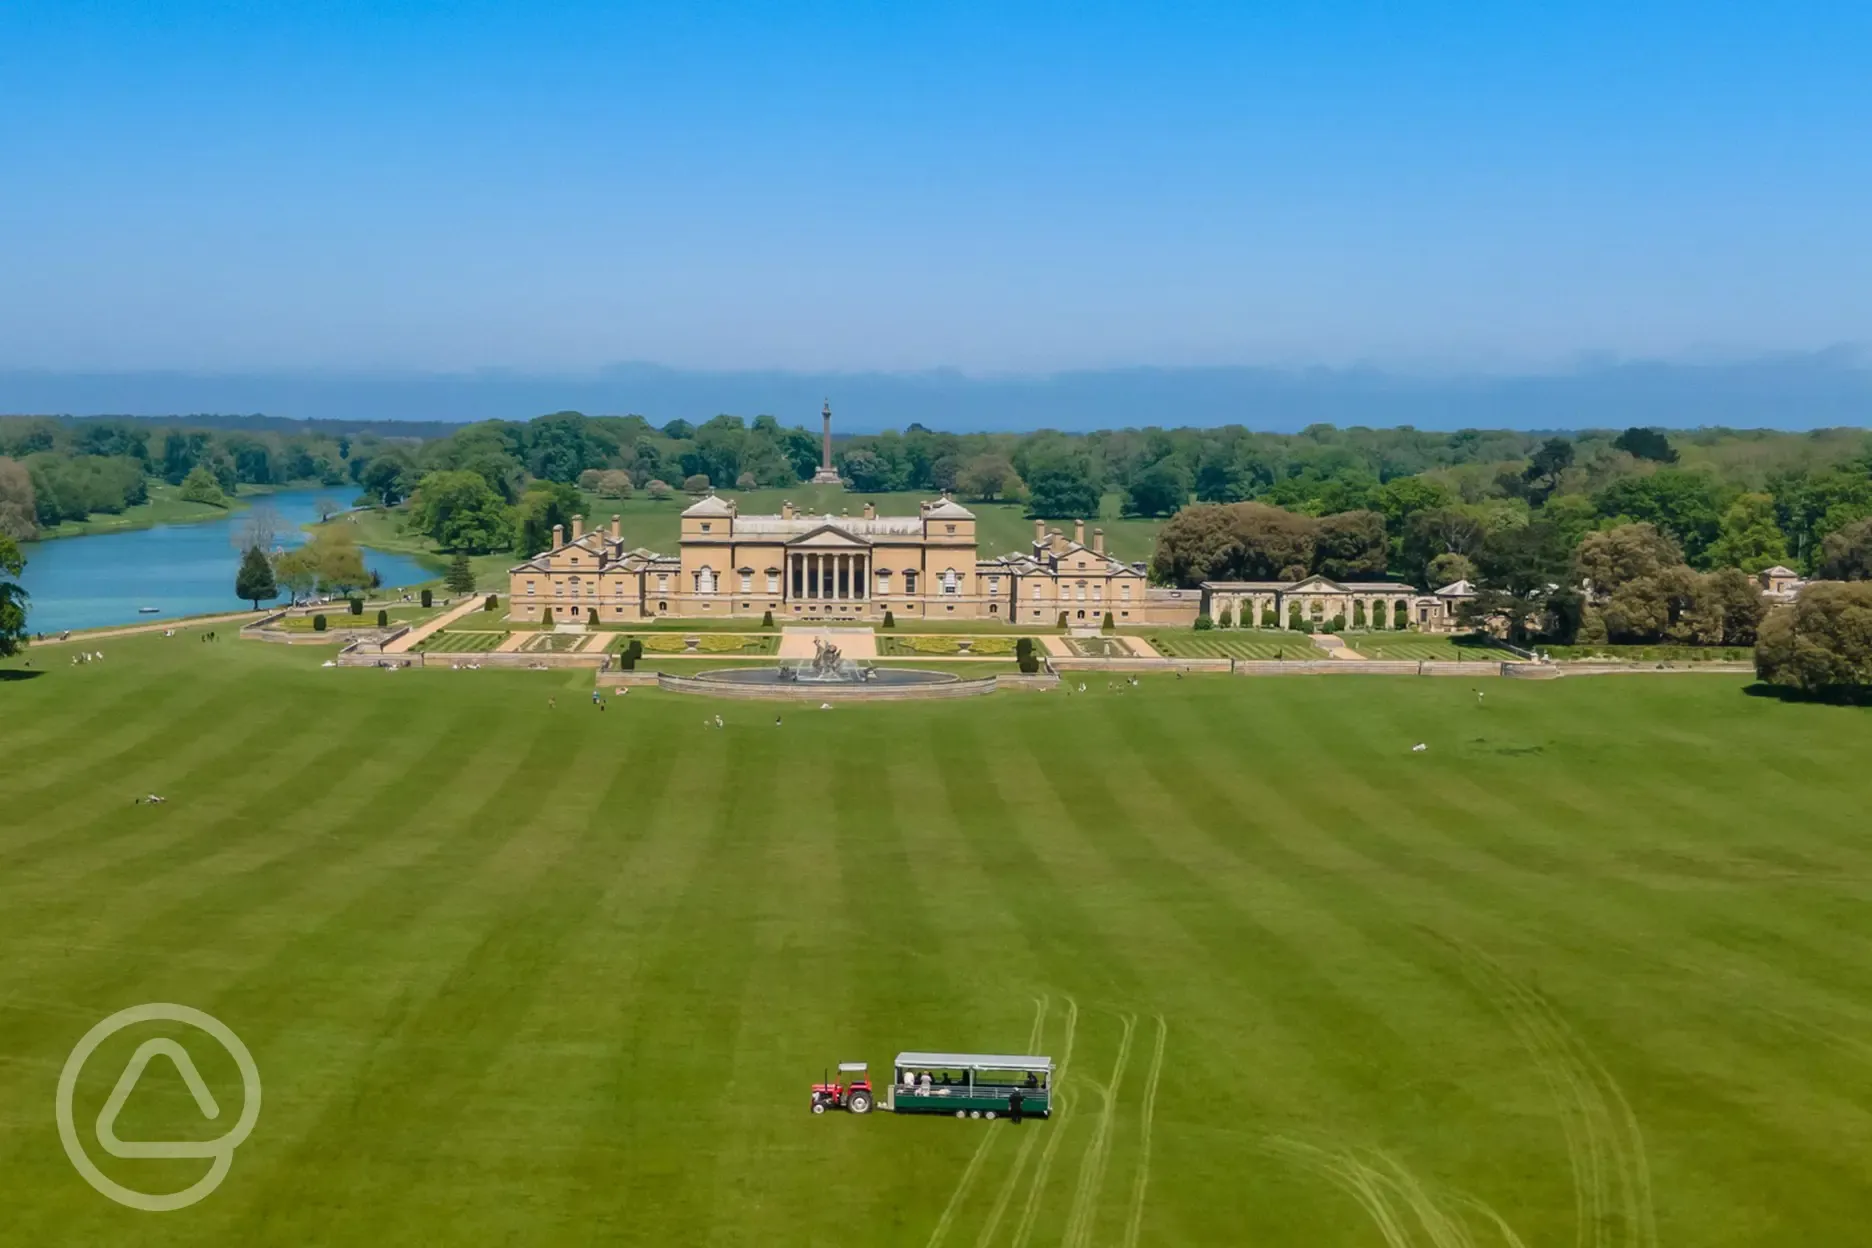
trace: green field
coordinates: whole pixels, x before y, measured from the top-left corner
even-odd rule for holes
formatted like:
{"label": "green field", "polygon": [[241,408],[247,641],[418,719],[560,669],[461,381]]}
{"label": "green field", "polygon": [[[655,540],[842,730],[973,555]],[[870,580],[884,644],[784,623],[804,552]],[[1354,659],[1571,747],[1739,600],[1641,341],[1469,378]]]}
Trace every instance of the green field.
{"label": "green field", "polygon": [[[779,641],[778,634],[754,635],[704,632],[689,634],[698,637],[698,652],[707,655],[762,655],[776,653]],[[633,639],[641,641],[646,656],[678,655],[688,651],[684,635],[666,632],[636,634],[620,634],[609,639],[603,649],[614,654],[624,651]]]}
{"label": "green field", "polygon": [[[1862,1160],[1872,1144],[1872,831],[1872,716],[1751,696],[1725,675],[1488,682],[1485,706],[1461,680],[1145,676],[1137,687],[816,710],[690,700],[644,688],[590,707],[591,672],[320,669],[321,652],[249,643],[181,647],[138,636],[113,643],[107,668],[37,649],[34,678],[0,682],[0,1151],[0,1243],[858,1245],[1219,1244],[1314,1248],[1511,1243],[1617,1248],[1859,1244],[1872,1208]],[[194,1208],[158,1215],[119,1209],[78,1179],[53,1126],[54,1085],[73,1043],[106,1014],[149,1000],[206,1009],[242,1037],[264,1077],[264,1109],[220,1189]],[[1064,1064],[1061,1116],[1045,1124],[807,1114],[807,1087],[827,1065],[915,1048],[1048,1052]],[[105,1157],[90,1129],[141,1032],[101,1047],[79,1081],[75,1118],[107,1173],[156,1191],[185,1187],[207,1163]],[[214,1137],[167,1062],[152,1063],[117,1126],[126,1140]],[[196,1033],[179,1033],[227,1115],[241,1102],[229,1061]]]}
{"label": "green field", "polygon": [[1204,631],[1179,630],[1147,634],[1148,641],[1163,656],[1175,658],[1231,658],[1247,660],[1313,660],[1326,658],[1302,632],[1275,630],[1210,630]]}

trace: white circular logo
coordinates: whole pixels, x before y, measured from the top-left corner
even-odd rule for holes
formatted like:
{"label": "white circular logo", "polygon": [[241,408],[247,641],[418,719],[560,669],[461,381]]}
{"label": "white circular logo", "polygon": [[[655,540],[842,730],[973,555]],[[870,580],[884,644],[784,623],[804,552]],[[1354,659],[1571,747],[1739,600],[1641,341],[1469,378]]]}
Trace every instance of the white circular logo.
{"label": "white circular logo", "polygon": [[[230,1170],[234,1150],[247,1139],[257,1120],[261,1102],[261,1079],[250,1052],[230,1028],[202,1011],[176,1004],[149,1003],[124,1009],[99,1022],[84,1035],[66,1061],[57,1087],[56,1114],[61,1141],[76,1170],[101,1194],[128,1207],[155,1213],[183,1209],[205,1198],[217,1188]],[[135,1051],[97,1117],[96,1134],[104,1152],[119,1158],[210,1158],[210,1169],[199,1181],[177,1193],[150,1195],[127,1188],[106,1177],[88,1156],[73,1120],[73,1098],[77,1080],[88,1058],[106,1039],[128,1026],[151,1021],[179,1022],[207,1033],[232,1056],[242,1075],[244,1101],[237,1122],[223,1137],[207,1141],[121,1141],[115,1133],[115,1121],[146,1066],[158,1054],[171,1060],[206,1119],[217,1120],[221,1111],[186,1050],[172,1039],[158,1038],[145,1041]]]}

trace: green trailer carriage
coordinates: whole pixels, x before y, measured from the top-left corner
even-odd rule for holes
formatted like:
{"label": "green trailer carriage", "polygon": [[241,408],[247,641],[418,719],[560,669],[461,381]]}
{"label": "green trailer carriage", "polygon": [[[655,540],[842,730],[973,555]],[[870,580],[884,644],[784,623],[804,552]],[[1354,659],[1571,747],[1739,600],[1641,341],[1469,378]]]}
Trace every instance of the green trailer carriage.
{"label": "green trailer carriage", "polygon": [[897,1055],[886,1107],[897,1113],[937,1113],[956,1117],[997,1118],[1010,1113],[1010,1098],[1017,1090],[1021,1095],[1023,1116],[1049,1116],[1054,1064],[1048,1056],[908,1052]]}

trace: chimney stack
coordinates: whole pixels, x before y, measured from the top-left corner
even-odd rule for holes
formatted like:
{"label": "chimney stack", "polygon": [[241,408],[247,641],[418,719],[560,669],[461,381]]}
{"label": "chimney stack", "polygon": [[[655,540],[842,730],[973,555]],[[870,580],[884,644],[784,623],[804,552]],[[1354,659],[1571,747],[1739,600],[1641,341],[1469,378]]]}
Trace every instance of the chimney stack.
{"label": "chimney stack", "polygon": [[572,522],[572,539],[576,542],[583,536],[583,515],[575,515],[571,518]]}
{"label": "chimney stack", "polygon": [[870,502],[865,502],[863,514],[865,519],[875,519],[877,514],[875,506]]}
{"label": "chimney stack", "polygon": [[611,519],[611,536],[614,541],[621,541],[621,515],[614,513]]}
{"label": "chimney stack", "polygon": [[1047,533],[1043,519],[1036,519],[1034,522],[1034,539],[1036,543],[1044,542]]}
{"label": "chimney stack", "polygon": [[1085,526],[1085,522],[1081,519],[1075,520],[1074,537],[1074,542],[1080,546],[1084,546],[1086,537]]}
{"label": "chimney stack", "polygon": [[564,525],[553,525],[552,536],[552,549],[556,550],[560,548],[564,545]]}
{"label": "chimney stack", "polygon": [[789,520],[794,518],[794,510],[790,501],[783,500],[781,511],[782,518]]}
{"label": "chimney stack", "polygon": [[1093,531],[1093,537],[1092,548],[1094,553],[1102,555],[1105,553],[1104,542],[1104,536],[1102,528],[1095,528]]}

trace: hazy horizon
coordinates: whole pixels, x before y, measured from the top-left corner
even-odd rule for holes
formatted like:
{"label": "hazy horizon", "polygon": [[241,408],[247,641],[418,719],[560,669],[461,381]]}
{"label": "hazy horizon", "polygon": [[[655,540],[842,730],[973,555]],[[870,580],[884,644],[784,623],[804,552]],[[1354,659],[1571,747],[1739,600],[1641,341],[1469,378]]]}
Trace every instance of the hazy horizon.
{"label": "hazy horizon", "polygon": [[822,401],[831,401],[839,433],[868,433],[915,424],[957,432],[1239,424],[1270,431],[1292,431],[1313,424],[1454,428],[1575,429],[1635,425],[1792,429],[1872,425],[1872,362],[1859,350],[1837,349],[1701,363],[1657,361],[1577,362],[1573,367],[1540,373],[1409,373],[1372,367],[1123,368],[1024,375],[970,375],[954,369],[891,373],[681,369],[633,363],[568,375],[493,369],[462,373],[315,370],[225,372],[0,370],[0,413],[43,415],[263,414],[291,419],[453,421],[526,418],[561,410],[699,421],[724,412],[749,417],[769,413],[789,424],[815,424]]}

